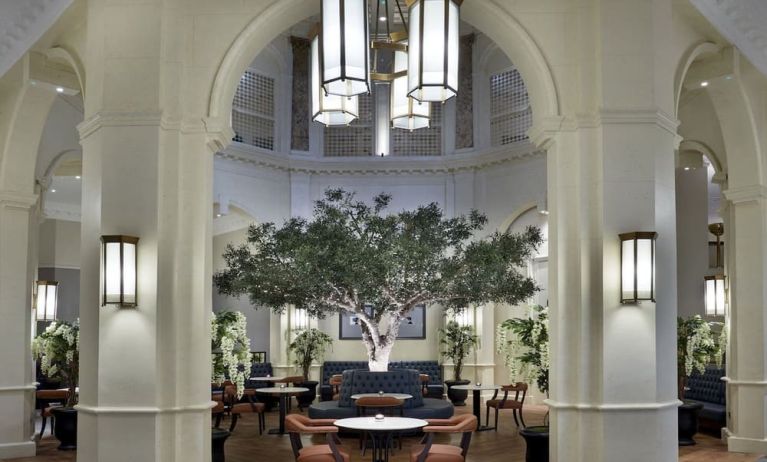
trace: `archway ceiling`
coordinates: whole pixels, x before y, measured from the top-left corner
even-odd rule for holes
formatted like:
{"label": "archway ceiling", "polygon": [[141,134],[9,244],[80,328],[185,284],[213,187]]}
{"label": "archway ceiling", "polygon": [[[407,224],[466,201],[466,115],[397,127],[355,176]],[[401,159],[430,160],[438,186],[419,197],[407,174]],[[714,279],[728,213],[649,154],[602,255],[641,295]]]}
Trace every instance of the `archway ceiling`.
{"label": "archway ceiling", "polygon": [[73,0],[0,0],[0,76],[4,75],[44,34],[73,2]]}
{"label": "archway ceiling", "polygon": [[763,74],[767,75],[767,26],[767,2],[763,0],[691,0],[692,4],[716,27],[718,31],[738,48]]}

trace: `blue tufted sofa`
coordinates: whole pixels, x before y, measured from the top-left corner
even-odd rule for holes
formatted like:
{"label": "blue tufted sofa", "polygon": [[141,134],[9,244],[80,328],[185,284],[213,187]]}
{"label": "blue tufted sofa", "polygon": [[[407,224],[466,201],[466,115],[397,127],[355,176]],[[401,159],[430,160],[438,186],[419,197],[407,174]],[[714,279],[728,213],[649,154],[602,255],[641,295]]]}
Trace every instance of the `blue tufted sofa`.
{"label": "blue tufted sofa", "polygon": [[[273,370],[270,362],[264,363],[256,363],[252,365],[251,370],[250,377],[264,377],[273,375]],[[278,400],[274,395],[262,394],[257,394],[256,396],[259,401],[264,403],[268,412],[270,410],[276,405]],[[251,389],[271,387],[275,385],[271,384],[273,383],[252,381],[248,379],[246,382],[246,388],[253,388]]]}
{"label": "blue tufted sofa", "polygon": [[419,373],[429,375],[429,382],[427,386],[427,398],[443,399],[444,393],[442,378],[441,368],[437,361],[398,361],[389,364],[389,370],[400,369],[411,369],[419,371]]}
{"label": "blue tufted sofa", "polygon": [[707,366],[704,374],[700,374],[695,372],[688,378],[687,383],[689,390],[685,392],[685,400],[693,401],[702,403],[704,407],[700,412],[699,417],[713,422],[721,426],[726,426],[726,385],[721,379],[725,374],[725,369],[712,366]]}
{"label": "blue tufted sofa", "polygon": [[453,405],[448,401],[440,399],[426,398],[422,396],[418,370],[397,369],[384,372],[373,372],[365,370],[346,370],[343,374],[343,381],[340,388],[339,401],[324,401],[313,404],[309,407],[309,417],[315,419],[337,419],[357,416],[357,411],[351,396],[360,393],[375,393],[379,391],[405,393],[411,394],[413,398],[405,401],[404,408],[404,416],[423,419],[452,418],[454,411]]}
{"label": "blue tufted sofa", "polygon": [[333,375],[340,374],[347,370],[368,370],[368,361],[327,361],[323,363],[320,387],[320,401],[329,401],[333,399],[333,393],[332,388],[329,384],[329,380]]}

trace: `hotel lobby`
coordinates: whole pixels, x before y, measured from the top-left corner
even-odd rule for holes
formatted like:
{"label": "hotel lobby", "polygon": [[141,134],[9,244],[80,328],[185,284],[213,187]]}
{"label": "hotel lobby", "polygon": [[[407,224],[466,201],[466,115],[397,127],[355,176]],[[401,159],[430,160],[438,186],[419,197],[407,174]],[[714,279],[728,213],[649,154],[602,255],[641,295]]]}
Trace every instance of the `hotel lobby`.
{"label": "hotel lobby", "polygon": [[753,462],[767,460],[767,19],[767,6],[760,0],[30,0],[0,4],[0,368],[0,461],[208,462],[283,461],[309,462],[682,461]]}

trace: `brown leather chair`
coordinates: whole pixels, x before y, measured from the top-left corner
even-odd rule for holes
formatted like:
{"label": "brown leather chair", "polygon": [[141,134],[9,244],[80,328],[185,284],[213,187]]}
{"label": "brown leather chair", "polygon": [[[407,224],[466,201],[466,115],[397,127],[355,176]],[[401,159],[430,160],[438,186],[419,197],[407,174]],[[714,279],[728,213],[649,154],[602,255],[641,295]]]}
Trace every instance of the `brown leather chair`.
{"label": "brown leather chair", "polygon": [[[411,451],[410,458],[410,462],[464,462],[467,455],[472,434],[476,430],[478,423],[477,418],[472,414],[466,414],[448,419],[427,419],[429,425],[423,428],[423,432],[426,434],[422,442],[424,444],[414,446]],[[433,443],[434,433],[463,433],[459,447],[451,445]]]}
{"label": "brown leather chair", "polygon": [[41,412],[42,422],[41,431],[38,438],[39,440],[43,436],[48,418],[51,418],[51,426],[50,431],[53,435],[54,425],[54,416],[52,410],[57,407],[63,406],[67,402],[69,395],[69,389],[57,389],[53,390],[36,390],[36,406]]}
{"label": "brown leather chair", "polygon": [[[404,411],[404,400],[388,396],[364,396],[355,401],[358,416],[365,416],[370,411],[390,415],[397,414],[402,416]],[[360,441],[361,453],[364,458],[367,446],[368,433],[364,430],[360,436]],[[401,439],[397,438],[400,450],[402,446]]]}
{"label": "brown leather chair", "polygon": [[422,395],[424,396],[428,396],[428,385],[430,380],[430,376],[427,374],[419,374],[419,378],[422,388]]}
{"label": "brown leather chair", "polygon": [[242,398],[246,402],[241,402],[237,398],[237,390],[234,384],[224,386],[223,398],[226,412],[231,415],[232,420],[229,429],[229,433],[233,432],[236,427],[238,420],[245,414],[257,414],[259,426],[259,435],[261,435],[265,427],[265,404],[258,402],[254,394],[244,393]]}
{"label": "brown leather chair", "polygon": [[[503,399],[497,399],[499,390],[496,390],[491,400],[486,401],[486,425],[489,425],[489,414],[491,408],[495,409],[495,423],[494,428],[497,432],[499,411],[505,409],[512,409],[513,415],[516,424],[518,428],[521,420],[522,427],[526,427],[523,417],[523,406],[528,388],[527,384],[520,382],[515,383],[517,384],[502,386],[500,390],[504,392]],[[514,392],[513,398],[508,397],[510,392]]]}
{"label": "brown leather chair", "polygon": [[340,387],[342,383],[343,377],[341,374],[337,374],[330,377],[328,382],[331,387],[332,391],[332,400],[337,401],[340,396]]}
{"label": "brown leather chair", "polygon": [[[289,434],[292,448],[296,462],[350,462],[349,454],[339,448],[341,442],[337,437],[338,428],[333,425],[334,419],[311,419],[299,414],[290,414],[285,417],[285,424]],[[301,440],[301,434],[326,434],[327,444],[304,447]]]}

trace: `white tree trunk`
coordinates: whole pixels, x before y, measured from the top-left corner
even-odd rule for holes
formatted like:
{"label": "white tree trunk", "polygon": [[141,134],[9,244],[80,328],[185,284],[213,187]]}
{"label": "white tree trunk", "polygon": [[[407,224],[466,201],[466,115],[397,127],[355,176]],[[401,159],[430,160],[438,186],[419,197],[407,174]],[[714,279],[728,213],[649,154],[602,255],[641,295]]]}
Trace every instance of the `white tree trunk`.
{"label": "white tree trunk", "polygon": [[385,345],[379,345],[375,350],[375,357],[369,356],[369,370],[379,372],[388,370],[389,357],[394,345],[394,341]]}

